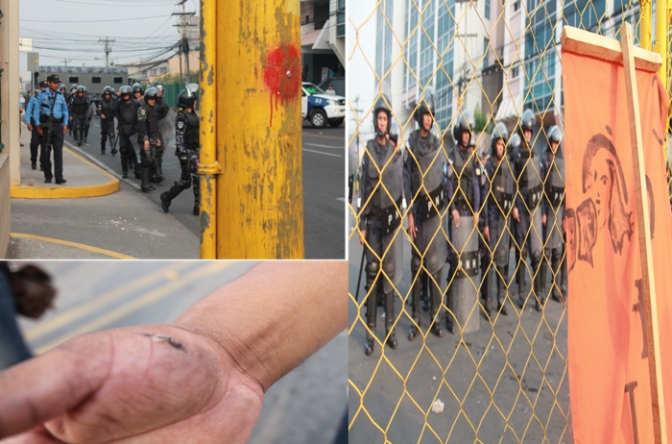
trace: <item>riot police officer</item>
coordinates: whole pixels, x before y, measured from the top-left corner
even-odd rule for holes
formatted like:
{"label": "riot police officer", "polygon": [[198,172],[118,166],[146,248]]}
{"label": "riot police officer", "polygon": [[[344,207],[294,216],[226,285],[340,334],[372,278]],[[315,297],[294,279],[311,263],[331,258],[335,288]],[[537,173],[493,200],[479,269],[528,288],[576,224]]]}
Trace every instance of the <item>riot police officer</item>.
{"label": "riot police officer", "polygon": [[[37,130],[38,122],[35,121],[34,114],[35,108],[40,106],[39,105],[38,95],[46,90],[47,86],[47,82],[42,80],[39,84],[39,92],[36,92],[30,99],[26,109],[25,117],[28,130],[31,131],[30,152],[31,167],[34,171],[37,168],[38,148],[41,142],[41,138]],[[42,165],[40,165],[41,169],[42,171]]]}
{"label": "riot police officer", "polygon": [[393,327],[395,319],[394,286],[401,276],[402,245],[401,241],[402,217],[400,212],[403,196],[410,203],[410,187],[403,184],[403,168],[404,160],[401,151],[393,146],[388,137],[391,126],[391,112],[387,95],[381,94],[374,107],[373,118],[376,137],[368,141],[362,162],[362,171],[360,182],[362,208],[359,219],[360,243],[364,246],[367,262],[366,266],[367,286],[366,316],[368,329],[365,350],[367,356],[374,352],[374,336],[376,331],[378,291],[382,291],[385,314],[385,325],[387,337],[387,343],[392,349],[396,349],[398,344]]}
{"label": "riot police officer", "polygon": [[103,90],[102,99],[100,103],[101,133],[101,154],[105,154],[106,140],[109,140],[112,154],[116,154],[114,124],[114,120],[117,110],[117,102],[112,97],[112,87],[106,86]]}
{"label": "riot police officer", "polygon": [[135,82],[132,87],[133,95],[133,99],[140,104],[143,102],[143,95],[144,91],[140,83],[136,82]]}
{"label": "riot police officer", "polygon": [[[564,211],[564,187],[564,159],[558,155],[558,149],[563,134],[558,126],[552,126],[547,133],[548,143],[548,149],[544,156],[544,192],[543,207],[544,213],[542,217],[545,233],[545,245],[546,259],[550,258],[550,263],[552,275],[552,282],[551,297],[559,303],[563,300],[560,290],[565,291],[567,274],[565,265],[561,263],[564,246],[563,231]],[[542,270],[547,270],[544,266]]]}
{"label": "riot police officer", "polygon": [[[66,98],[66,103],[69,109],[70,109],[72,102],[77,95],[77,89],[78,85],[74,84],[72,84],[70,88],[70,90],[69,94]],[[73,119],[69,119],[67,123],[68,129],[68,135],[71,137],[74,129],[74,124]]]}
{"label": "riot police officer", "polygon": [[505,302],[507,293],[509,262],[510,240],[510,215],[512,211],[518,213],[513,205],[516,188],[507,152],[508,134],[506,126],[502,123],[498,123],[492,131],[491,150],[490,158],[486,164],[486,172],[490,183],[485,206],[486,229],[485,234],[489,244],[489,251],[491,251],[492,265],[484,280],[484,284],[487,288],[486,297],[486,311],[490,317],[494,309],[490,291],[491,283],[491,275],[495,278],[497,291],[496,296],[497,304],[496,311],[504,315],[509,314]]}
{"label": "riot police officer", "polygon": [[156,148],[164,145],[161,133],[158,126],[160,109],[155,106],[158,95],[157,88],[151,87],[145,91],[144,102],[138,107],[138,141],[141,159],[142,172],[142,179],[141,190],[144,192],[149,192],[155,189],[150,182],[150,170],[155,160]]}
{"label": "riot police officer", "polygon": [[411,211],[408,216],[408,233],[415,246],[412,250],[411,269],[413,275],[412,302],[412,318],[414,322],[408,334],[408,340],[414,340],[421,326],[420,302],[422,281],[426,282],[425,287],[430,294],[431,332],[441,338],[443,333],[439,317],[442,303],[441,273],[448,251],[447,241],[441,230],[442,213],[445,209],[449,192],[446,176],[447,166],[447,158],[440,139],[432,130],[434,126],[434,96],[431,86],[418,106],[414,116],[419,128],[410,135],[408,141],[408,153],[404,167],[405,182],[410,184],[410,192],[414,199]]}
{"label": "riot police officer", "polygon": [[447,173],[452,186],[450,214],[448,225],[451,244],[449,251],[450,272],[449,277],[448,305],[450,312],[446,313],[447,326],[454,334],[460,329],[471,330],[472,326],[478,327],[478,311],[473,311],[473,307],[477,300],[474,282],[478,275],[478,242],[475,236],[471,236],[473,227],[477,227],[479,222],[480,198],[480,186],[477,174],[478,164],[475,151],[468,149],[472,142],[475,120],[471,110],[462,110],[453,128],[453,137],[456,144],[449,152],[449,166]]}
{"label": "riot police officer", "polygon": [[[137,132],[137,115],[139,106],[135,101],[131,99],[132,90],[130,86],[125,85],[120,88],[121,99],[117,105],[117,111],[116,115],[118,123],[117,132],[119,139],[120,153],[122,168],[122,178],[128,178],[128,166],[129,162],[136,163],[136,154],[130,138]],[[138,178],[139,169],[136,169],[136,178]]]}
{"label": "riot police officer", "polygon": [[[150,180],[155,183],[161,183],[164,179],[162,169],[162,160],[165,150],[164,146],[156,147],[156,152],[155,161],[150,174]],[[151,85],[156,88],[158,92],[158,94],[155,107],[159,110],[159,120],[165,119],[169,111],[169,107],[162,99],[164,92],[163,83],[157,80]]]}
{"label": "riot police officer", "polygon": [[87,114],[89,110],[90,106],[88,99],[85,96],[85,92],[86,88],[82,85],[77,87],[77,92],[70,105],[70,119],[74,125],[74,136],[78,146],[81,146],[84,136],[84,128],[88,119]]}
{"label": "riot police officer", "polygon": [[[49,89],[39,94],[38,103],[34,106],[33,117],[35,122],[39,122],[37,130],[41,138],[41,155],[40,162],[43,167],[45,178],[45,183],[50,183],[55,175],[56,184],[63,184],[67,182],[63,175],[62,151],[64,136],[67,132],[67,127],[63,124],[68,121],[68,109],[63,96],[58,90],[58,86],[61,82],[58,74],[51,74],[47,79]],[[50,151],[53,147],[55,167],[53,175],[51,168]]]}
{"label": "riot police officer", "polygon": [[530,109],[524,111],[520,119],[519,128],[521,142],[519,146],[515,148],[512,154],[514,178],[518,185],[518,192],[515,204],[517,211],[513,212],[515,240],[518,268],[517,276],[520,308],[523,308],[528,295],[525,291],[526,283],[527,264],[526,259],[529,254],[531,260],[530,274],[533,281],[533,287],[535,295],[535,309],[540,312],[544,301],[541,291],[543,286],[542,274],[540,270],[542,255],[542,238],[543,234],[541,202],[543,193],[542,177],[543,167],[542,161],[534,151],[532,145],[535,117]]}
{"label": "riot police officer", "polygon": [[172,200],[184,190],[188,189],[193,184],[194,197],[195,201],[193,209],[193,215],[199,215],[200,189],[198,171],[199,149],[199,117],[195,111],[196,93],[188,87],[180,93],[178,99],[179,111],[176,117],[176,155],[180,162],[181,176],[168,191],[160,195],[163,210],[167,213]]}

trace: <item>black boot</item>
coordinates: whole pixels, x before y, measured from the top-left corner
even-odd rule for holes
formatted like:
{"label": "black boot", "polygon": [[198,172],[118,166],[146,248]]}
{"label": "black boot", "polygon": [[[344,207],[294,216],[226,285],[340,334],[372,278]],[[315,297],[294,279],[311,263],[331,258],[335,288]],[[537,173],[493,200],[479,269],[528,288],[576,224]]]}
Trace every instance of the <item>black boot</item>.
{"label": "black boot", "polygon": [[177,195],[179,195],[182,190],[176,183],[169,190],[165,192],[160,194],[161,204],[162,208],[165,213],[168,213],[171,202]]}
{"label": "black boot", "polygon": [[385,305],[385,321],[386,333],[389,337],[388,338],[387,343],[393,350],[397,350],[398,342],[396,338],[393,325],[395,320],[394,294],[391,290],[390,292],[384,295]]}
{"label": "black boot", "polygon": [[141,188],[142,192],[149,192],[154,190],[155,189],[151,184],[149,181],[149,168],[147,167],[143,167],[141,172],[142,176],[142,181]]}
{"label": "black boot", "polygon": [[199,177],[197,176],[194,181],[192,179],[193,185],[194,195],[195,201],[193,211],[192,215],[199,216],[200,212],[200,186]]}
{"label": "black boot", "polygon": [[497,267],[499,273],[495,274],[497,281],[497,297],[498,305],[497,310],[503,315],[508,315],[508,310],[506,307],[506,293],[507,291],[506,286],[508,282],[508,265],[505,267]]}
{"label": "black boot", "polygon": [[431,330],[434,335],[440,338],[443,338],[443,330],[442,330],[440,317],[442,294],[438,285],[440,277],[440,273],[437,273],[430,277],[428,276],[427,288],[430,293],[430,308],[431,318],[434,322]]}
{"label": "black boot", "polygon": [[89,128],[88,124],[87,126],[84,127],[84,143],[87,143],[88,134]]}
{"label": "black boot", "polygon": [[106,136],[104,134],[101,138],[101,154],[104,155],[105,153],[106,140]]}
{"label": "black boot", "polygon": [[518,304],[520,309],[523,309],[525,304],[526,298],[525,290],[526,286],[526,262],[524,258],[518,261],[517,279],[519,298]]}
{"label": "black boot", "polygon": [[365,288],[366,292],[366,318],[367,324],[365,352],[368,357],[373,353],[375,343],[374,336],[376,332],[377,314],[377,299],[378,295],[377,274],[379,266],[377,262],[373,261],[366,264],[367,284]]}
{"label": "black boot", "polygon": [[534,289],[536,297],[535,300],[535,308],[537,312],[541,312],[542,307],[545,303],[546,296],[543,293],[544,285],[546,280],[547,268],[545,261],[541,259],[534,260],[532,266],[534,271],[536,271],[536,275],[534,281]]}
{"label": "black boot", "polygon": [[156,171],[157,179],[160,183],[164,181],[164,176],[162,170],[162,159],[163,151],[160,151],[156,153],[156,161],[155,159],[156,167]]}
{"label": "black boot", "polygon": [[[413,323],[410,328],[408,335],[408,340],[413,342],[419,331],[421,323],[420,306],[421,280],[422,274],[417,277],[415,282],[413,285],[411,292],[412,317]],[[412,273],[414,277],[418,275],[421,263],[420,258],[413,256],[411,262]]]}
{"label": "black boot", "polygon": [[488,252],[484,252],[481,257],[481,274],[482,278],[481,285],[481,294],[483,302],[483,307],[488,319],[492,319],[493,305],[494,305],[491,294],[491,278],[492,271],[489,267],[490,263],[490,256]]}
{"label": "black boot", "polygon": [[127,177],[128,179],[128,159],[126,156],[122,155],[121,157],[122,171],[122,178],[126,179]]}
{"label": "black boot", "polygon": [[561,287],[563,282],[564,274],[563,270],[560,267],[560,254],[553,251],[551,256],[552,278],[552,284],[551,297],[554,301],[559,302],[564,302],[560,292]]}

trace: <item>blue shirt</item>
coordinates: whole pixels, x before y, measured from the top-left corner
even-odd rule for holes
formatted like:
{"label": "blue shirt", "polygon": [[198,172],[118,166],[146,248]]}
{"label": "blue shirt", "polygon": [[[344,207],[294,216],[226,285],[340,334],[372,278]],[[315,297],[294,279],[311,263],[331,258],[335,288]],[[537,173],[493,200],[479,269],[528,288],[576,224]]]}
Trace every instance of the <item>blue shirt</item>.
{"label": "blue shirt", "polygon": [[68,109],[63,94],[59,91],[53,93],[48,89],[47,91],[40,93],[37,97],[37,102],[34,107],[33,113],[33,117],[36,123],[40,123],[40,115],[43,114],[49,116],[51,113],[52,103],[53,101],[53,111],[55,119],[63,119],[63,123],[67,123],[69,115],[68,114]]}
{"label": "blue shirt", "polygon": [[34,118],[33,115],[35,107],[37,103],[37,96],[33,95],[29,100],[26,110],[25,116],[26,124],[32,124],[31,120],[35,119]]}

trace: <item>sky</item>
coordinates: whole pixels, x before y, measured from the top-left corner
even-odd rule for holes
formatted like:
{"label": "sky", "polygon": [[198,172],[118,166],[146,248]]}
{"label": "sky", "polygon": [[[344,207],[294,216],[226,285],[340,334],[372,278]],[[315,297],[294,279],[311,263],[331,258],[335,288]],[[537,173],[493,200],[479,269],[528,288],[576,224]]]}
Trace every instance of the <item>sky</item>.
{"label": "sky", "polygon": [[[98,40],[107,38],[117,40],[111,44],[110,60],[122,64],[158,57],[179,40],[179,28],[174,26],[178,17],[170,15],[182,10],[178,0],[20,0],[20,38],[33,37],[33,52],[39,53],[40,65],[64,65],[64,59],[68,59],[67,66],[105,66],[105,44]],[[186,12],[198,12],[200,2],[196,0],[186,0],[185,7]],[[28,73],[26,53],[22,51],[20,57],[20,69],[22,74]],[[170,50],[161,57],[171,56],[175,51]]]}
{"label": "sky", "polygon": [[[347,121],[347,127],[348,141],[355,131],[356,127],[351,109],[356,108],[360,110],[360,120],[364,114],[372,105],[373,101],[377,94],[375,87],[375,73],[367,63],[367,59],[375,70],[375,60],[376,14],[371,14],[375,9],[375,2],[353,1],[348,1],[346,12],[346,54],[347,62],[346,85],[348,104],[346,108],[349,114]],[[362,127],[362,137],[366,140],[365,134],[370,131],[372,135],[372,124],[369,129]],[[359,27],[359,45],[357,45],[355,26]],[[359,103],[355,107],[355,100],[359,96]],[[367,56],[365,60],[363,53]]]}

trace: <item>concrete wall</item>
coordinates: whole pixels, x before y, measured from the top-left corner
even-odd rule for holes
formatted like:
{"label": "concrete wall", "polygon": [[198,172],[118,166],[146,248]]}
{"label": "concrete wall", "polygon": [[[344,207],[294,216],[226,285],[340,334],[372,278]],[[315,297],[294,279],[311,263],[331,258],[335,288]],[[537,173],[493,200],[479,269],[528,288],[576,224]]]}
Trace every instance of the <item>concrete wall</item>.
{"label": "concrete wall", "polygon": [[20,184],[19,157],[19,133],[20,129],[19,110],[19,0],[0,0],[0,9],[4,15],[0,22],[0,53],[2,54],[1,65],[4,71],[0,80],[0,85],[2,96],[2,142],[5,146],[0,156],[0,258],[5,258],[9,244],[10,222],[10,184]]}

